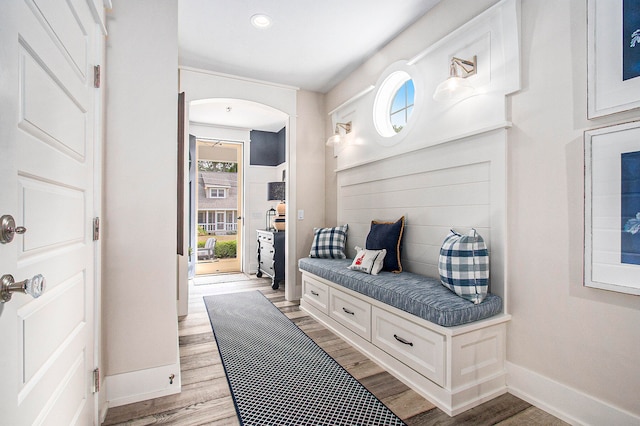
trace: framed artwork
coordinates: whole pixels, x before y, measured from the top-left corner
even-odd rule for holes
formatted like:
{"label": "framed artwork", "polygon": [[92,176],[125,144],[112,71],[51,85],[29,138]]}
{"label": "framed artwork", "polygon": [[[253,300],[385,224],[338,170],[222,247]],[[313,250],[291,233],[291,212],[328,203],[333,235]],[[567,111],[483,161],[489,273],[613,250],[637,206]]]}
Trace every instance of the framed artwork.
{"label": "framed artwork", "polygon": [[640,0],[589,0],[588,5],[588,118],[590,119],[640,107]]}
{"label": "framed artwork", "polygon": [[640,122],[633,122],[585,132],[585,219],[584,286],[640,295]]}

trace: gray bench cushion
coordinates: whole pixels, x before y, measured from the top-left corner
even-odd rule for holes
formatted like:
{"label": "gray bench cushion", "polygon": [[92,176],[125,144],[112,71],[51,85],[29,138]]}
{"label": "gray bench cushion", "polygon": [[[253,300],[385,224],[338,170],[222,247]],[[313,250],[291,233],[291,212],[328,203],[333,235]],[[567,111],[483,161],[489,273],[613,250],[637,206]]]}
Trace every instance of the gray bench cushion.
{"label": "gray bench cushion", "polygon": [[445,287],[436,279],[408,272],[396,274],[389,272],[381,271],[379,275],[369,275],[362,272],[347,269],[353,260],[347,259],[328,259],[304,258],[299,260],[299,269],[313,274],[394,307],[402,310],[439,325],[447,327],[465,324],[487,318],[502,312],[502,301],[500,297],[489,293],[482,303],[475,304],[460,297]]}

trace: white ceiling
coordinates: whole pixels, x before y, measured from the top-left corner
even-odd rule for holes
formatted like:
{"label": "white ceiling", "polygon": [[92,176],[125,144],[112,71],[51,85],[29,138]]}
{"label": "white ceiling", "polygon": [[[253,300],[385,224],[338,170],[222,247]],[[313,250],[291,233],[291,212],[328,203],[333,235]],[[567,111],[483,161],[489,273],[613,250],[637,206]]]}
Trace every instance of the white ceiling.
{"label": "white ceiling", "polygon": [[[179,0],[179,61],[181,65],[297,87],[306,90],[326,93],[374,54],[441,0]],[[190,120],[219,125],[267,130],[257,126],[277,127],[277,123],[256,124],[263,112],[258,110],[256,116],[239,117],[242,106],[228,99],[223,105],[212,105],[210,109],[204,104],[190,110]],[[255,14],[266,14],[274,20],[270,28],[261,30],[253,27],[249,19]],[[232,106],[231,112],[226,112],[226,106]],[[247,106],[245,113],[253,109]]]}
{"label": "white ceiling", "polygon": [[218,98],[191,102],[189,113],[189,121],[195,123],[200,123],[219,126],[253,130],[259,130],[271,132],[277,132],[285,126],[288,115],[272,108],[258,103],[235,99],[230,99]]}

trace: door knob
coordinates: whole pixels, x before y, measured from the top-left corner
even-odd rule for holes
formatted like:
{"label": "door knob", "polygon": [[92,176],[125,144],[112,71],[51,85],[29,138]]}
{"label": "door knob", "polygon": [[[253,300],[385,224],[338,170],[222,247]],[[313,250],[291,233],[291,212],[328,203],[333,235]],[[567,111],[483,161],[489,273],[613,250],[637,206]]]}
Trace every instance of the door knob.
{"label": "door knob", "polygon": [[40,274],[36,275],[32,278],[16,283],[13,276],[7,273],[0,278],[1,285],[0,294],[0,302],[3,303],[10,301],[13,293],[18,292],[28,294],[37,299],[44,291],[46,286],[46,280],[43,275]]}
{"label": "door knob", "polygon": [[22,226],[16,227],[14,218],[10,215],[3,215],[0,219],[0,243],[4,244],[9,243],[13,240],[15,234],[23,234],[28,230]]}

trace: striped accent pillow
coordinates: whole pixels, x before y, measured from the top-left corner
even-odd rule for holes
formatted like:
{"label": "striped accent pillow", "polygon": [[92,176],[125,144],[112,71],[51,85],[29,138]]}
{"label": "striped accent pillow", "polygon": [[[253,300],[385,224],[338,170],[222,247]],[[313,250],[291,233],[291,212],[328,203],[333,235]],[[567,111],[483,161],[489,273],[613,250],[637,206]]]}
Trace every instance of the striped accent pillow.
{"label": "striped accent pillow", "polygon": [[453,291],[461,297],[476,304],[480,303],[487,296],[489,280],[489,254],[483,239],[473,228],[467,235],[461,235],[452,230],[445,239],[440,250],[439,262],[438,266],[441,281],[443,285]]}
{"label": "striped accent pillow", "polygon": [[316,258],[327,258],[342,259],[346,258],[344,251],[347,235],[348,226],[346,223],[345,225],[332,228],[314,228],[314,237],[309,257]]}

